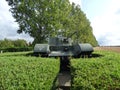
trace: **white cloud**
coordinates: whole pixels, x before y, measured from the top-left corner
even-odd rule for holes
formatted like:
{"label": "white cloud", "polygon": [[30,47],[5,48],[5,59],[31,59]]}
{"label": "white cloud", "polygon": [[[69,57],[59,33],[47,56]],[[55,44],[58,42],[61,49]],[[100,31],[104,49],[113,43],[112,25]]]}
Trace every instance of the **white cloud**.
{"label": "white cloud", "polygon": [[73,1],[76,5],[80,5],[81,7],[81,0],[69,0],[71,4]]}
{"label": "white cloud", "polygon": [[93,32],[95,36],[101,45],[120,45],[120,0],[113,0],[107,4],[106,7],[106,12],[98,16],[94,17],[95,18],[91,21],[91,25],[93,28]]}
{"label": "white cloud", "polygon": [[15,21],[15,20],[12,16],[11,12],[9,10],[10,8],[5,0],[0,0],[0,39],[4,39],[4,38],[16,40],[14,39],[26,39],[28,41],[33,41],[33,37],[32,39],[29,35],[21,34],[17,34],[18,26],[18,25]]}

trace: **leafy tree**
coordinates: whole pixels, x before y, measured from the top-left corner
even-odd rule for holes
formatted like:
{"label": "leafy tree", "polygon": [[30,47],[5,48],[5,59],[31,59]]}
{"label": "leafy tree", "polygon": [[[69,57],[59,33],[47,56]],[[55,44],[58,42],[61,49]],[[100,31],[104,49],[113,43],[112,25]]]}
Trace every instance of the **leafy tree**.
{"label": "leafy tree", "polygon": [[28,45],[26,41],[24,40],[19,39],[14,41],[13,40],[14,47],[27,47]]}
{"label": "leafy tree", "polygon": [[94,46],[98,45],[98,44],[95,37],[94,36],[92,31],[92,27],[90,26],[90,22],[89,21],[86,17],[86,16],[82,10],[81,10],[79,5],[77,6],[75,6],[74,2],[72,5],[72,10],[71,11],[72,17],[71,17],[73,21],[71,21],[75,24],[72,24],[71,30],[72,28],[75,32],[76,30],[76,35],[74,36],[73,34],[73,38],[74,40],[76,39],[79,41],[77,42],[86,43],[90,43]]}
{"label": "leafy tree", "polygon": [[13,42],[12,44],[12,40],[6,39],[5,37],[5,39],[0,41],[0,48],[7,47],[14,47]]}
{"label": "leafy tree", "polygon": [[18,33],[23,33],[21,32],[29,33],[30,36],[34,37],[35,40],[33,41],[38,42],[44,42],[46,38],[50,35],[54,36],[55,35],[57,34],[57,31],[55,31],[63,28],[63,24],[60,23],[64,20],[65,16],[64,17],[66,8],[68,9],[69,8],[65,5],[69,4],[69,1],[67,0],[34,0],[36,1],[30,0],[6,0],[11,7],[10,11],[12,12],[13,16],[16,20],[16,22],[18,22],[20,29],[19,27]]}
{"label": "leafy tree", "polygon": [[8,48],[21,47],[28,47],[28,45],[26,41],[24,40],[19,39],[17,40],[3,39],[5,40],[0,40],[0,48]]}
{"label": "leafy tree", "polygon": [[[73,4],[70,4],[69,0],[6,0],[11,7],[10,11],[12,12],[13,16],[16,20],[16,21],[19,25],[19,30],[16,32],[20,33],[24,32],[27,33],[34,38],[34,43],[41,43],[45,42],[48,37],[51,36],[56,36],[59,29],[63,31],[63,35],[68,36],[74,32],[77,32],[77,35],[73,35],[72,38],[75,39],[77,38],[78,40],[79,41],[85,43],[83,42],[88,42],[95,46],[97,45],[97,42],[92,32],[92,28],[91,28],[89,20],[88,20],[83,12],[82,10],[81,12],[80,6],[76,6],[73,2]],[[76,37],[74,36],[78,36]]]}

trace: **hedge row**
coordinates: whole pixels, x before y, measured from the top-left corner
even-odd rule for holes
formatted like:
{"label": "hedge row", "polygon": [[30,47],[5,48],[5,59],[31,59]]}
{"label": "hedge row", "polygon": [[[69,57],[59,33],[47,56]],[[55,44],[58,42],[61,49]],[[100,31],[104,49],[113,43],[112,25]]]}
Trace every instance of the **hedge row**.
{"label": "hedge row", "polygon": [[[54,82],[59,71],[59,60],[56,60],[52,58],[51,59],[47,58],[43,58],[31,57],[30,56],[28,57],[24,55],[24,56],[19,55],[21,53],[18,53],[18,57],[17,55],[13,56],[13,54],[12,52],[10,57],[5,56],[4,55],[0,57],[0,90],[54,90],[56,84]],[[8,53],[9,55],[11,54],[9,53]],[[22,52],[21,54],[23,54]]]}
{"label": "hedge row", "polygon": [[120,54],[118,53],[109,52],[105,52],[101,51],[103,52],[95,52],[96,55],[101,55],[100,57],[88,58],[83,59],[83,58],[71,60],[71,67],[72,83],[72,89],[70,90],[120,90]]}
{"label": "hedge row", "polygon": [[13,47],[9,48],[0,48],[0,52],[14,52],[27,51],[32,51],[34,49],[31,47]]}

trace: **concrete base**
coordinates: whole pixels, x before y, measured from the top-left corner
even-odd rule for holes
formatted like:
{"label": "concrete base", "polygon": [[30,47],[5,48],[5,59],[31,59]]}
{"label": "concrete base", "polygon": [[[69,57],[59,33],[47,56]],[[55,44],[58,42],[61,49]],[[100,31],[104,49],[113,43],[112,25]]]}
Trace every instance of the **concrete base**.
{"label": "concrete base", "polygon": [[58,88],[59,86],[59,89],[57,90],[70,90],[71,84],[71,77],[70,72],[60,72],[58,76],[57,80],[59,84]]}

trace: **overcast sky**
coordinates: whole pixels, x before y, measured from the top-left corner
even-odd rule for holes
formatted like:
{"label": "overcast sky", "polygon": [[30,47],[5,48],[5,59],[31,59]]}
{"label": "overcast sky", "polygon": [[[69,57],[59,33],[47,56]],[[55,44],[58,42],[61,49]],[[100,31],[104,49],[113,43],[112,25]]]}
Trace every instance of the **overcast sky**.
{"label": "overcast sky", "polygon": [[[74,1],[75,3],[80,5],[82,10],[83,10],[87,17],[91,23],[91,25],[93,29],[93,33],[98,41],[100,45],[120,45],[120,13],[120,0],[71,0],[69,1]],[[21,34],[20,35],[16,33],[18,28],[18,27],[17,23],[13,22],[15,21],[12,16],[10,12],[9,13],[9,8],[10,8],[5,0],[0,0],[0,39],[8,38],[9,39],[26,39],[28,41],[33,41],[33,38],[29,37],[29,35]]]}

